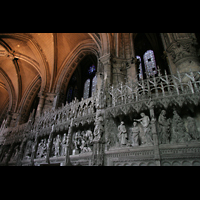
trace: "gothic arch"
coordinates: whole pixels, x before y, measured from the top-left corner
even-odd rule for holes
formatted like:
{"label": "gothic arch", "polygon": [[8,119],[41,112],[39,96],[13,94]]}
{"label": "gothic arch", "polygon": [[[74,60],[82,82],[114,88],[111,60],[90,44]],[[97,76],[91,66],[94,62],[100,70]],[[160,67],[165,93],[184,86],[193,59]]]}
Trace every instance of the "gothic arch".
{"label": "gothic arch", "polygon": [[0,75],[4,81],[6,85],[7,91],[8,89],[9,97],[9,105],[8,110],[14,112],[16,108],[15,109],[16,105],[16,96],[15,92],[14,87],[10,79],[3,69],[1,67],[0,70]]}
{"label": "gothic arch", "polygon": [[99,52],[97,47],[96,44],[94,44],[93,40],[87,40],[78,44],[76,47],[64,61],[58,74],[54,85],[54,89],[55,93],[59,93],[59,92],[63,93],[63,89],[66,87],[72,75],[79,63],[85,56],[89,54],[93,54],[96,55],[97,58],[99,58]]}
{"label": "gothic arch", "polygon": [[112,47],[111,43],[112,35],[111,33],[99,33],[101,41],[101,47],[100,56],[107,55],[105,54],[110,54],[111,52],[111,45]]}
{"label": "gothic arch", "polygon": [[39,89],[41,85],[41,78],[39,75],[35,77],[29,86],[26,90],[24,96],[23,94],[23,99],[21,101],[18,109],[18,113],[21,113],[20,120],[19,118],[19,123],[25,122],[27,119],[30,113],[30,108],[33,102],[39,91]]}
{"label": "gothic arch", "polygon": [[38,62],[37,62],[31,58],[13,51],[12,50],[11,48],[6,48],[11,56],[13,56],[13,58],[19,58],[24,60],[30,64],[40,73],[42,80],[41,91],[48,91],[48,90],[50,86],[50,74],[49,65],[46,57],[42,49],[35,39],[30,34],[26,33],[0,33],[0,37],[3,38],[7,38],[16,39],[25,42],[28,46],[33,52],[36,57]]}

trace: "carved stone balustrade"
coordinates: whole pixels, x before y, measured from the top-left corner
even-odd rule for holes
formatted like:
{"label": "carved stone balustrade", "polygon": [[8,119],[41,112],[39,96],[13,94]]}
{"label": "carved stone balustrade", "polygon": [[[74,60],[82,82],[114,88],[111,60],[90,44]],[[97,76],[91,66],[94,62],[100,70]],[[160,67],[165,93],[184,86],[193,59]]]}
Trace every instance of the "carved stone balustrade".
{"label": "carved stone balustrade", "polygon": [[106,109],[113,115],[116,115],[116,110],[111,109],[114,107],[120,107],[123,113],[126,115],[128,111],[132,106],[138,113],[143,103],[147,105],[150,100],[159,103],[163,105],[166,110],[170,103],[176,103],[182,106],[186,102],[191,102],[196,105],[197,105],[200,99],[200,72],[196,72],[180,73],[178,71],[176,75],[168,75],[165,73],[164,77],[160,74],[156,77],[147,78],[147,79],[136,82],[127,82],[124,84],[121,83],[115,86],[111,86],[109,89],[109,94],[112,100],[111,108]]}

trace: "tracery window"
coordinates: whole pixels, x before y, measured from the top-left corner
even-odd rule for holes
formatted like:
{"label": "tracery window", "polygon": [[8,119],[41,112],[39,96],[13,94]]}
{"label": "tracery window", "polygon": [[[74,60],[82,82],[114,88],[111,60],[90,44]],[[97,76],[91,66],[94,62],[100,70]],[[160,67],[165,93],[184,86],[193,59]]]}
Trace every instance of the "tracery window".
{"label": "tracery window", "polygon": [[[160,74],[164,74],[166,72],[170,75],[170,71],[167,60],[163,53],[164,49],[161,36],[160,33],[138,33],[133,37],[134,43],[134,47],[135,53],[137,60],[136,64],[137,68],[136,69],[138,77],[138,80],[145,79],[149,77],[156,76],[158,75],[158,69]],[[159,65],[159,70],[158,68]]]}
{"label": "tracery window", "polygon": [[69,104],[72,100],[73,96],[73,87],[72,86],[68,89],[67,96],[67,101]]}
{"label": "tracery window", "polygon": [[61,100],[64,102],[68,102],[68,103],[72,102],[75,98],[79,101],[81,101],[83,97],[83,99],[85,99],[89,98],[94,94],[96,90],[97,80],[96,74],[97,68],[97,60],[96,56],[91,54],[86,56],[82,59],[73,73],[73,74],[69,81],[68,85],[66,89],[66,95]]}
{"label": "tracery window", "polygon": [[[145,72],[145,74],[149,76],[153,76],[157,74],[157,68],[156,64],[155,57],[153,50],[148,50],[144,53],[143,58],[143,63],[141,57],[137,55],[136,57],[138,61],[138,74],[139,80],[140,80],[144,78],[144,74]],[[143,72],[143,70],[144,68],[144,72]],[[143,65],[144,63],[144,67]]]}
{"label": "tracery window", "polygon": [[85,81],[83,94],[83,98],[86,99],[92,96],[96,90],[97,78],[95,74],[96,74],[96,69],[95,65],[91,65],[88,69],[88,79]]}
{"label": "tracery window", "polygon": [[157,74],[157,70],[155,58],[154,53],[152,50],[147,50],[149,51],[146,51],[143,57],[144,61],[145,68],[146,74],[150,75],[148,76],[152,76],[156,74]]}
{"label": "tracery window", "polygon": [[142,66],[141,57],[140,56],[136,56],[136,58],[137,58],[139,62],[138,70],[139,74],[138,72],[139,75],[139,79],[143,79],[143,73]]}
{"label": "tracery window", "polygon": [[90,79],[87,79],[84,85],[84,89],[83,98],[85,99],[89,98],[90,86]]}
{"label": "tracery window", "polygon": [[95,77],[92,79],[92,91],[91,96],[93,96],[93,95],[96,91],[97,80],[97,76],[93,76]]}

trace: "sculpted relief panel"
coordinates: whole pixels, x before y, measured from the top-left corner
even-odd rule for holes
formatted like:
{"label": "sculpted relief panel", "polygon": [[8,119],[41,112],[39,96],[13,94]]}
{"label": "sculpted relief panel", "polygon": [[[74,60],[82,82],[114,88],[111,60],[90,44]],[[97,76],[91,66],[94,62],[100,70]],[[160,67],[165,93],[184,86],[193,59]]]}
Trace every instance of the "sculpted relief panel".
{"label": "sculpted relief panel", "polygon": [[[108,146],[107,150],[110,148],[119,148],[126,147],[149,146],[154,145],[153,135],[152,128],[152,124],[153,118],[151,119],[148,115],[141,111],[140,116],[141,118],[137,119],[132,117],[131,120],[128,116],[124,116],[124,120],[120,121],[120,117],[112,118],[107,119],[105,127],[106,133],[107,146]],[[157,117],[156,123],[156,127],[158,139],[158,144],[169,144],[186,143],[191,142],[200,141],[200,132],[198,129],[197,123],[199,126],[197,119],[189,116],[184,116],[183,120],[175,109],[171,115],[171,111],[169,111],[170,118],[166,117],[167,110],[161,110]]]}

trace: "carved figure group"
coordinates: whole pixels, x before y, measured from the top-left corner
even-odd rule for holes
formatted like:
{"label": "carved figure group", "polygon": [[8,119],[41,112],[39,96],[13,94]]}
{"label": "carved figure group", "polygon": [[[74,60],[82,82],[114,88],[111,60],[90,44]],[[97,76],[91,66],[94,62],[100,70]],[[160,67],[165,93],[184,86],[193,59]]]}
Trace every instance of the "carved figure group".
{"label": "carved figure group", "polygon": [[79,131],[75,133],[73,141],[74,146],[73,155],[81,153],[90,152],[91,150],[92,152],[91,147],[93,140],[93,135],[91,130],[86,130],[88,131],[83,131],[81,132]]}
{"label": "carved figure group", "polygon": [[47,148],[46,139],[41,139],[40,143],[38,144],[37,155],[36,157],[39,158],[46,157],[46,155],[47,151],[46,153]]}
{"label": "carved figure group", "polygon": [[[162,144],[167,144],[172,143],[170,144],[184,142],[189,142],[193,140],[199,140],[200,138],[200,134],[197,128],[195,120],[191,117],[187,117],[187,126],[185,126],[185,124],[182,118],[178,115],[177,111],[174,110],[172,119],[166,119],[166,111],[164,110],[162,110],[159,116],[158,121],[158,127],[159,143]],[[187,127],[187,131],[186,129]]]}
{"label": "carved figure group", "polygon": [[[187,121],[186,126],[183,120],[178,114],[176,111],[173,111],[173,115],[172,119],[167,119],[166,116],[166,111],[162,110],[158,118],[158,121],[156,122],[157,126],[157,132],[159,144],[164,144],[185,142],[189,142],[193,140],[200,140],[200,133],[198,130],[195,120],[191,117],[187,117]],[[126,127],[123,120],[118,127],[118,137],[120,144],[121,147],[126,146],[130,146],[131,142],[131,146],[146,145],[152,145],[154,144],[153,139],[152,128],[152,124],[155,123],[156,119],[154,117],[150,120],[149,116],[145,115],[145,113],[141,113],[141,119],[134,119],[133,125],[130,129],[130,131],[128,134]],[[127,136],[130,134],[130,137]],[[129,143],[129,139],[131,140]]]}

